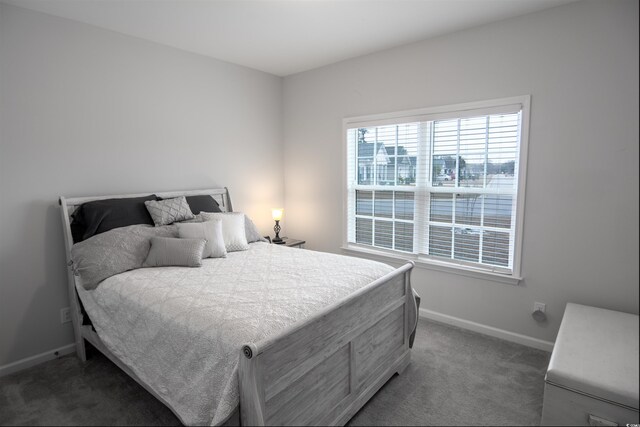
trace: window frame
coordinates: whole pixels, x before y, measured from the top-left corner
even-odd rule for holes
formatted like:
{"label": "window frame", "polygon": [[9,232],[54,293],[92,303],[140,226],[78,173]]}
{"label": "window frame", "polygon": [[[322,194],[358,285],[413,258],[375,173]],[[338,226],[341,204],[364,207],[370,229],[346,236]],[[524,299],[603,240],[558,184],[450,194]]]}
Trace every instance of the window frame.
{"label": "window frame", "polygon": [[[343,148],[342,152],[343,196],[343,206],[342,249],[346,252],[363,255],[389,262],[411,260],[421,267],[504,283],[517,284],[522,280],[521,273],[525,200],[531,95],[521,95],[512,97],[394,112],[344,118],[342,129]],[[420,121],[429,121],[468,117],[501,113],[510,108],[521,109],[520,138],[516,198],[516,208],[514,230],[513,262],[511,272],[506,272],[502,269],[448,261],[419,254],[415,254],[349,242],[349,194],[351,190],[349,179],[349,143],[347,133],[347,129],[408,123]],[[413,187],[398,186],[369,186],[383,191],[409,191],[414,193],[414,197],[418,197],[421,192],[428,191],[428,187],[417,183]],[[414,234],[422,227],[422,223],[428,221],[423,211],[421,213],[417,203],[414,219]]]}

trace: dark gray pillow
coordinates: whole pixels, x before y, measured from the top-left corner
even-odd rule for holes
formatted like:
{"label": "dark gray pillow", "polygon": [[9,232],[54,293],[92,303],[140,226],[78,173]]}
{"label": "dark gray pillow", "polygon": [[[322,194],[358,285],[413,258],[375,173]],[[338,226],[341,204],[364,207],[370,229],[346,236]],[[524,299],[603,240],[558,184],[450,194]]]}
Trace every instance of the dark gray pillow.
{"label": "dark gray pillow", "polygon": [[186,199],[192,212],[195,214],[199,214],[201,212],[221,212],[219,205],[213,197],[209,195],[201,195],[199,196],[187,196]]}
{"label": "dark gray pillow", "polygon": [[151,247],[148,255],[142,266],[146,267],[176,266],[198,267],[202,265],[202,257],[206,242],[206,239],[188,239],[157,237],[151,238]]}
{"label": "dark gray pillow", "polygon": [[[186,200],[193,214],[197,215],[201,212],[222,212],[217,201],[210,195],[199,195],[197,196],[186,196]],[[158,200],[165,200],[162,198],[158,198]]]}
{"label": "dark gray pillow", "polygon": [[72,214],[71,229],[74,244],[87,239],[97,234],[103,233],[112,229],[122,227],[138,224],[145,224],[154,225],[153,219],[146,208],[144,202],[149,201],[157,200],[157,196],[153,195],[134,198],[111,199],[91,201],[83,204]]}

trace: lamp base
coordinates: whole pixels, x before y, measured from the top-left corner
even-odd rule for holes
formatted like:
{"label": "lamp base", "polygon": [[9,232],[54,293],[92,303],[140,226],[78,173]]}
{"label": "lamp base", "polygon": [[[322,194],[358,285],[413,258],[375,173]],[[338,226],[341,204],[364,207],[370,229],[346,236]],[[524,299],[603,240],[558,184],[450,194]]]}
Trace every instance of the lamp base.
{"label": "lamp base", "polygon": [[279,233],[281,230],[281,228],[279,224],[279,220],[275,220],[275,224],[274,228],[275,236],[271,241],[276,244],[282,244],[284,243],[283,239],[280,238]]}

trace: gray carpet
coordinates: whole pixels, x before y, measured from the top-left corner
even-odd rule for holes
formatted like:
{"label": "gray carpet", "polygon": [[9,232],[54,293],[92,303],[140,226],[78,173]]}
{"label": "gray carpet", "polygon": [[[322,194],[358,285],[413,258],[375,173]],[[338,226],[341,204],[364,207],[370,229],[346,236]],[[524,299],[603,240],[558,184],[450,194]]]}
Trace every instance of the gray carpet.
{"label": "gray carpet", "polygon": [[[412,354],[412,362],[402,375],[393,377],[348,423],[353,426],[370,425],[538,425],[540,421],[545,371],[549,360],[548,353],[453,327],[421,319]],[[179,421],[172,412],[95,350],[83,366],[75,356],[67,356],[0,379],[0,425],[178,425]]]}

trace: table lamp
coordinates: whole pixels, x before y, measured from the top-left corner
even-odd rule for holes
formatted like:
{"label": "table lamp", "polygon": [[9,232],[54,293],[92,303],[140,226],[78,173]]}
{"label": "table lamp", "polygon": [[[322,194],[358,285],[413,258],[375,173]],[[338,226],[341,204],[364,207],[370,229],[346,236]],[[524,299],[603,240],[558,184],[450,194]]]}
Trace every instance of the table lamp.
{"label": "table lamp", "polygon": [[285,242],[279,237],[279,233],[281,229],[279,223],[282,218],[283,210],[282,208],[275,208],[273,209],[272,210],[272,216],[275,222],[274,230],[275,232],[275,237],[276,238],[272,239],[272,243],[279,244],[281,244]]}

